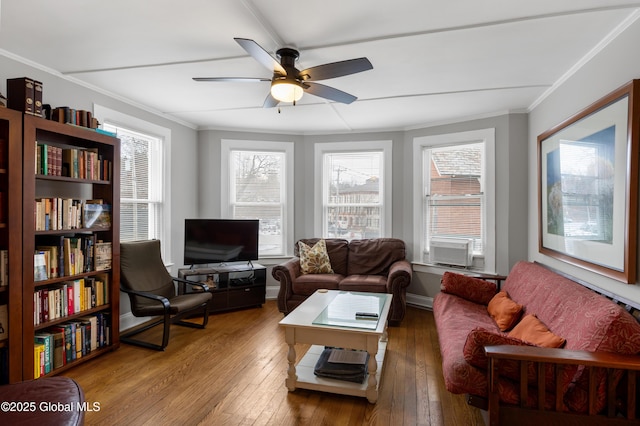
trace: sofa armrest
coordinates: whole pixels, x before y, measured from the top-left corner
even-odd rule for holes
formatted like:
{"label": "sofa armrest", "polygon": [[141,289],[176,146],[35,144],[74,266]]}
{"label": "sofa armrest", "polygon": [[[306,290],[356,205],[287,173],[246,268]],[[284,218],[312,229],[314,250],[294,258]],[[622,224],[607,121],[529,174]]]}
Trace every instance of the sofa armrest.
{"label": "sofa armrest", "polygon": [[274,279],[280,282],[280,289],[278,295],[277,301],[279,312],[288,313],[286,301],[290,298],[293,292],[292,288],[293,282],[297,277],[301,275],[300,261],[299,257],[294,257],[289,260],[281,264],[275,266],[272,270],[272,275]]}
{"label": "sofa armrest", "polygon": [[410,262],[406,260],[400,260],[395,262],[390,266],[387,281],[387,288],[388,292],[395,295],[405,289],[410,285],[412,276],[412,270]]}
{"label": "sofa armrest", "polygon": [[391,312],[389,319],[389,325],[399,325],[405,315],[406,309],[406,288],[410,285],[412,277],[412,270],[410,262],[406,260],[400,260],[391,264],[387,278],[387,285],[386,283],[387,292],[393,295],[392,301]]}
{"label": "sofa armrest", "polygon": [[[640,371],[640,355],[626,355],[601,351],[595,352],[550,348],[504,345],[484,347],[489,363],[488,370],[489,386],[489,411],[490,425],[505,421],[505,415],[500,414],[501,408],[498,387],[498,362],[506,360],[520,361],[521,377],[526,377],[526,370],[529,363],[535,364],[539,373],[537,379],[538,406],[531,409],[548,413],[562,413],[565,409],[560,380],[555,381],[555,406],[550,409],[544,406],[545,382],[544,365],[550,365],[556,370],[568,366],[586,366],[586,371],[582,376],[587,384],[588,394],[588,415],[597,415],[600,410],[596,402],[599,390],[598,381],[604,376],[605,408],[605,415],[610,418],[621,415],[629,419],[635,419],[636,393],[636,371]],[[626,375],[626,401],[622,401],[623,412],[618,412],[618,401],[616,397],[616,387],[622,375]],[[529,388],[526,381],[520,380],[519,397],[520,401],[527,401]],[[504,410],[509,415],[518,415],[512,407]],[[556,373],[556,378],[561,375]]]}

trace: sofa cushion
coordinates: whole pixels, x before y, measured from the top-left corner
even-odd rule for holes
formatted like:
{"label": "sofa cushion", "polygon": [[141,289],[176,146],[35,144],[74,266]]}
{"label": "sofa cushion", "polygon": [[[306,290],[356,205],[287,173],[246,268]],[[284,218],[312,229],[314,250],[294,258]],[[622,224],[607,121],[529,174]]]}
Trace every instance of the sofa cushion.
{"label": "sofa cushion", "polygon": [[317,243],[310,247],[301,241],[298,242],[300,255],[300,265],[302,274],[326,274],[334,272],[331,266],[330,260],[327,251],[325,240],[321,239]]}
{"label": "sofa cushion", "polygon": [[501,331],[506,331],[511,329],[519,320],[523,310],[523,306],[510,299],[506,291],[500,291],[488,302],[487,310],[492,319],[494,320]]}
{"label": "sofa cushion", "polygon": [[474,395],[487,396],[487,375],[485,369],[480,369],[468,363],[464,357],[463,350],[468,334],[476,327],[481,327],[494,332],[498,331],[496,324],[487,313],[486,306],[475,303],[447,293],[440,292],[434,297],[433,310],[442,360],[442,370],[446,389],[453,393],[468,393]]}
{"label": "sofa cushion", "polygon": [[467,276],[466,275],[446,271],[443,275],[441,282],[441,291],[458,296],[470,301],[481,304],[487,305],[492,298],[496,295],[497,287],[495,283],[490,282],[480,279]]}
{"label": "sofa cushion", "polygon": [[383,276],[373,275],[352,275],[346,277],[340,282],[339,287],[340,290],[349,291],[373,292],[378,293],[387,293],[387,278]]}
{"label": "sofa cushion", "polygon": [[556,348],[562,347],[565,343],[565,339],[552,333],[534,314],[528,314],[509,332],[508,336],[512,338],[516,338],[533,344],[541,347]]}
{"label": "sofa cushion", "polygon": [[319,289],[324,289],[335,290],[339,289],[338,285],[344,276],[337,274],[307,274],[297,277],[292,283],[292,290],[294,294],[309,296]]}
{"label": "sofa cushion", "polygon": [[391,265],[397,261],[405,259],[405,245],[402,240],[393,238],[378,238],[374,239],[370,239],[352,240],[348,246],[348,258],[347,275],[382,275],[387,276]]}
{"label": "sofa cushion", "polygon": [[[337,274],[343,275],[347,275],[348,248],[349,242],[343,239],[334,239],[328,238],[324,240],[327,251],[333,271]],[[309,246],[315,245],[321,238],[312,238],[310,239],[302,239],[298,240]],[[299,244],[295,244],[294,249],[294,256],[300,256],[299,248]]]}

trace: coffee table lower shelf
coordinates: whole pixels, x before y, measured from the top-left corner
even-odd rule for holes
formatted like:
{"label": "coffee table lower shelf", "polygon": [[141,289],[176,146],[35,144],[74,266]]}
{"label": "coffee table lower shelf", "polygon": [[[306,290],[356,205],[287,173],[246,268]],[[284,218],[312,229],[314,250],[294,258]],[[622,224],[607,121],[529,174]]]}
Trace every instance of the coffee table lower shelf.
{"label": "coffee table lower shelf", "polygon": [[[319,377],[314,374],[314,369],[318,359],[324,349],[324,346],[318,345],[312,345],[296,366],[297,381],[292,386],[298,388],[318,391],[322,391],[346,395],[364,397],[370,397],[367,392],[369,377],[367,376],[363,383],[357,383],[329,378]],[[377,398],[377,391],[380,384],[387,342],[381,340],[378,344],[378,351],[376,355],[376,360],[377,368],[375,373],[376,383],[375,390],[376,396],[373,400],[369,399],[369,402],[375,403]]]}

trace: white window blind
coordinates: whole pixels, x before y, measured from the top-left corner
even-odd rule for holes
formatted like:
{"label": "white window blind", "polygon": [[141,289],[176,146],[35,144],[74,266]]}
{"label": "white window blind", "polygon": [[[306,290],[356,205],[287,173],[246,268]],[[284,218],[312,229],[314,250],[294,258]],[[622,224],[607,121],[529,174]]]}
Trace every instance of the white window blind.
{"label": "white window blind", "polygon": [[130,241],[160,238],[160,233],[162,206],[163,183],[162,174],[162,139],[112,125],[104,124],[105,129],[115,132],[121,141],[121,201],[120,224],[121,228],[120,237],[121,241]]}

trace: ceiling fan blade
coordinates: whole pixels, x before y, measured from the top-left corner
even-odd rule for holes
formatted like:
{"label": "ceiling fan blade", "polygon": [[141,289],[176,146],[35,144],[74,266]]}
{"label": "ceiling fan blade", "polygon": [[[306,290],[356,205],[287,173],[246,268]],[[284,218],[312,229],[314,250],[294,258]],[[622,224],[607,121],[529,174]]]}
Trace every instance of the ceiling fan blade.
{"label": "ceiling fan blade", "polygon": [[272,80],[268,78],[262,78],[240,77],[194,77],[193,80],[201,82],[264,82],[268,82]]}
{"label": "ceiling fan blade", "polygon": [[266,98],[263,105],[263,108],[271,108],[277,106],[279,103],[279,101],[272,96],[270,92],[269,93]]}
{"label": "ceiling fan blade", "polygon": [[311,94],[317,96],[338,102],[349,104],[358,99],[355,96],[332,87],[317,83],[304,83],[303,86],[306,92]]}
{"label": "ceiling fan blade", "polygon": [[283,66],[256,42],[250,39],[234,38],[235,41],[248,53],[255,59],[272,72],[276,72],[286,76],[287,73]]}
{"label": "ceiling fan blade", "polygon": [[303,70],[298,74],[306,81],[313,81],[329,79],[357,73],[372,69],[373,67],[369,60],[364,57],[354,59],[330,63],[309,68]]}

